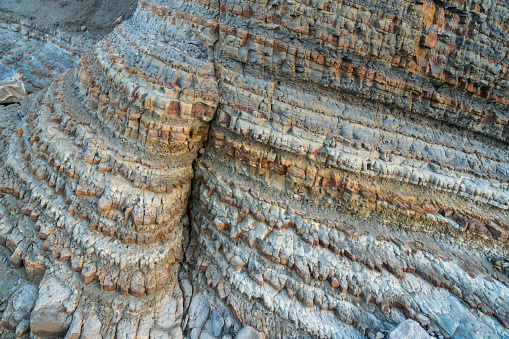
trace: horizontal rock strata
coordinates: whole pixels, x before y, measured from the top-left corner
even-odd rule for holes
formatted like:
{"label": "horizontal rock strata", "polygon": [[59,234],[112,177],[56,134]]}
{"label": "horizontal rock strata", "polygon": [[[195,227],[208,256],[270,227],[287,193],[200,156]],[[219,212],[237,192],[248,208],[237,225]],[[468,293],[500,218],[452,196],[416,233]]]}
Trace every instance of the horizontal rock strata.
{"label": "horizontal rock strata", "polygon": [[[185,56],[180,50],[195,51],[192,29],[181,33],[182,20],[173,22],[173,34],[168,34],[169,24],[141,9],[133,20],[120,26],[82,58],[79,67],[68,71],[26,102],[22,108],[8,106],[2,126],[2,153],[4,161],[1,171],[1,190],[6,212],[1,234],[5,245],[12,251],[11,264],[18,267],[23,264],[28,271],[33,268],[34,282],[42,280],[30,323],[32,332],[43,338],[65,334],[111,337],[118,336],[121,325],[126,338],[138,332],[140,338],[147,334],[182,338],[183,297],[178,278],[179,263],[183,258],[184,227],[188,225],[187,208],[193,174],[192,164],[204,142],[217,102],[213,99],[218,97],[212,55],[195,53]],[[182,49],[171,49],[164,55],[151,49],[158,44],[162,49],[169,40]],[[155,67],[160,71],[167,88],[153,76]],[[202,36],[213,44],[213,31]],[[69,299],[76,300],[72,308],[65,307]],[[63,309],[53,303],[64,303]],[[116,304],[112,313],[110,303]]]}
{"label": "horizontal rock strata", "polygon": [[49,85],[53,77],[69,68],[77,65],[81,54],[89,50],[96,42],[93,38],[78,34],[69,34],[63,31],[56,31],[35,25],[24,20],[20,20],[0,11],[0,78],[4,79],[17,73],[22,73],[25,87],[29,93],[37,91]]}
{"label": "horizontal rock strata", "polygon": [[[509,294],[507,241],[509,237],[509,145],[507,5],[503,2],[455,1],[223,1],[141,1],[132,19],[117,26],[72,68],[23,103],[2,108],[0,126],[0,242],[14,272],[24,266],[24,286],[40,286],[30,314],[13,321],[5,310],[1,322],[11,330],[30,331],[39,336],[165,337],[218,338],[238,337],[309,338],[376,338],[410,318],[431,336],[478,338],[509,337]],[[0,305],[10,305],[9,296]]]}
{"label": "horizontal rock strata", "polygon": [[373,2],[294,2],[273,4],[249,1],[220,2],[220,35],[216,54],[221,102],[212,125],[205,153],[197,160],[191,219],[202,249],[201,282],[214,288],[241,320],[275,337],[342,337],[371,336],[407,318],[418,320],[431,333],[452,337],[507,337],[507,277],[502,266],[506,259],[508,203],[507,86],[507,60],[495,51],[507,49],[506,11],[470,2],[393,2],[383,5]]}

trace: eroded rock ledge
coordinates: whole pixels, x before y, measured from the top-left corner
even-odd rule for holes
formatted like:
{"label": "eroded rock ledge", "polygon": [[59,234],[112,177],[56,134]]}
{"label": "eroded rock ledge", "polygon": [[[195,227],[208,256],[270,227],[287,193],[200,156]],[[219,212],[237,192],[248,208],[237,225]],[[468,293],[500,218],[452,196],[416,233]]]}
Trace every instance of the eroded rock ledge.
{"label": "eroded rock ledge", "polygon": [[[229,337],[274,337],[373,338],[412,318],[433,337],[509,337],[508,233],[509,225],[508,26],[509,9],[504,2],[454,1],[342,1],[141,1],[135,14],[81,57],[79,67],[70,69],[22,104],[1,107],[0,136],[0,239],[3,273],[19,275],[11,292],[1,295],[4,328],[41,337],[64,336],[70,338]],[[12,316],[14,301],[21,294],[31,301],[18,316]]]}

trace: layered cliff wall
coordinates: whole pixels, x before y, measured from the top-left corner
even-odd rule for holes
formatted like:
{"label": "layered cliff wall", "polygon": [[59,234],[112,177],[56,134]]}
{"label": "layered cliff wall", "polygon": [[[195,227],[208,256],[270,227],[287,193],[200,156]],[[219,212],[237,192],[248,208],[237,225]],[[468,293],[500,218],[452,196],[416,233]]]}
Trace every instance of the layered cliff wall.
{"label": "layered cliff wall", "polygon": [[[509,337],[507,261],[509,180],[508,29],[509,8],[504,2],[446,1],[169,1],[141,1],[135,14],[82,57],[79,67],[68,71],[21,105],[2,109],[0,153],[4,161],[1,168],[0,243],[11,251],[11,266],[25,268],[25,278],[39,289],[26,288],[34,309],[17,318],[4,310],[2,325],[11,329],[20,326],[39,336],[112,337],[222,337],[236,334],[247,324],[271,337],[373,338],[409,318],[417,321],[432,336],[480,338]],[[8,294],[2,303],[13,303]]]}
{"label": "layered cliff wall", "polygon": [[203,252],[204,282],[213,287],[243,322],[279,336],[345,337],[369,335],[409,317],[448,337],[507,337],[507,277],[492,262],[505,262],[508,220],[507,75],[507,10],[501,3],[435,2],[278,2],[225,1],[220,6],[220,36],[216,55],[221,103],[213,121],[205,153],[196,163],[196,183],[193,190],[192,224]]}
{"label": "layered cliff wall", "polygon": [[81,34],[70,34],[61,30],[55,30],[45,27],[36,25],[29,21],[18,18],[9,13],[3,11],[0,6],[0,75],[1,81],[18,73],[22,76],[27,92],[32,93],[38,91],[48,86],[53,78],[69,68],[78,65],[80,55],[89,50],[97,42],[94,38]]}

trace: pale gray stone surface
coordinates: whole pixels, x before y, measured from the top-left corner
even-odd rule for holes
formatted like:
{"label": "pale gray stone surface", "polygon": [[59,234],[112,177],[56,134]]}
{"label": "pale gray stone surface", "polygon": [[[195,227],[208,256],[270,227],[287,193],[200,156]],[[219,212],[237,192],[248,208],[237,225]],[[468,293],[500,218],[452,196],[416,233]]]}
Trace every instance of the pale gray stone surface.
{"label": "pale gray stone surface", "polygon": [[389,333],[389,339],[431,339],[432,337],[415,321],[411,319],[408,319],[398,325],[394,330]]}
{"label": "pale gray stone surface", "polygon": [[260,332],[253,328],[249,326],[246,326],[237,334],[235,338],[238,339],[264,339],[266,338],[265,334]]}
{"label": "pale gray stone surface", "polygon": [[36,302],[30,318],[30,327],[32,332],[41,337],[56,337],[65,335],[72,321],[72,309],[69,315],[64,306],[70,298],[72,293],[64,283],[57,279],[52,277],[47,277],[41,284],[39,288],[39,296]]}

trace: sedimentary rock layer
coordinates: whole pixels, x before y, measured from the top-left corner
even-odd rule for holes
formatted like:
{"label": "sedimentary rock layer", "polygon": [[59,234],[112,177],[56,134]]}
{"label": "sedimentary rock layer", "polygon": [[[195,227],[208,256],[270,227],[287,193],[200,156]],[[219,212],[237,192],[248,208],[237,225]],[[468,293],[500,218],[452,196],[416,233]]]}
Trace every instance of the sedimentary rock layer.
{"label": "sedimentary rock layer", "polygon": [[388,328],[406,318],[416,319],[431,332],[445,336],[506,337],[508,324],[507,275],[500,271],[507,255],[508,186],[507,101],[507,10],[502,3],[446,2],[305,2],[226,1],[220,3],[220,33],[216,54],[220,102],[205,151],[196,164],[196,183],[193,189],[192,223],[202,249],[202,283],[212,286],[242,321],[276,337],[338,337],[373,336],[382,328]]}
{"label": "sedimentary rock layer", "polygon": [[[11,263],[19,267],[23,263],[36,281],[44,275],[38,300],[31,317],[31,331],[40,336],[60,335],[72,330],[79,334],[82,321],[84,334],[94,331],[106,337],[112,337],[122,321],[129,323],[125,336],[141,331],[168,336],[183,336],[181,327],[183,300],[178,278],[179,266],[176,262],[182,260],[183,230],[188,223],[187,205],[193,173],[192,164],[208,133],[208,123],[217,105],[217,87],[211,55],[201,53],[193,44],[194,33],[185,34],[186,24],[179,20],[168,23],[140,9],[133,20],[121,25],[109,36],[95,46],[92,52],[82,57],[80,66],[67,72],[26,102],[23,109],[9,108],[2,123],[2,191],[5,202],[5,221],[2,225],[2,238],[12,252]],[[53,298],[51,286],[59,284],[52,280],[70,284],[72,292],[64,293],[60,302],[65,303],[70,294],[75,302],[72,308],[67,308],[56,323],[46,323]],[[115,314],[105,305],[115,303]],[[204,31],[203,40],[214,36]],[[165,84],[156,79],[155,68]],[[82,317],[74,328],[71,321]],[[169,40],[176,46],[169,49]],[[173,34],[167,31],[173,27]]]}
{"label": "sedimentary rock layer", "polygon": [[80,55],[91,48],[97,42],[92,38],[76,33],[71,35],[63,31],[57,31],[37,26],[26,21],[17,19],[0,11],[0,78],[4,79],[19,72],[23,77],[24,83],[29,93],[37,91],[49,85],[53,77],[78,64]]}
{"label": "sedimentary rock layer", "polygon": [[[189,337],[260,334],[240,328],[247,324],[271,337],[371,338],[409,318],[415,320],[431,334],[449,337],[509,337],[508,237],[509,203],[507,5],[501,2],[433,1],[182,1],[141,1],[135,15],[98,43],[75,67],[21,105],[2,109],[0,153],[4,162],[0,168],[0,244],[9,248],[13,267],[25,267],[27,281],[39,285],[38,298],[30,317],[31,331],[39,336],[68,335],[136,336]],[[8,327],[26,329],[26,317],[16,323],[7,317]],[[53,323],[46,321],[54,309]]]}

